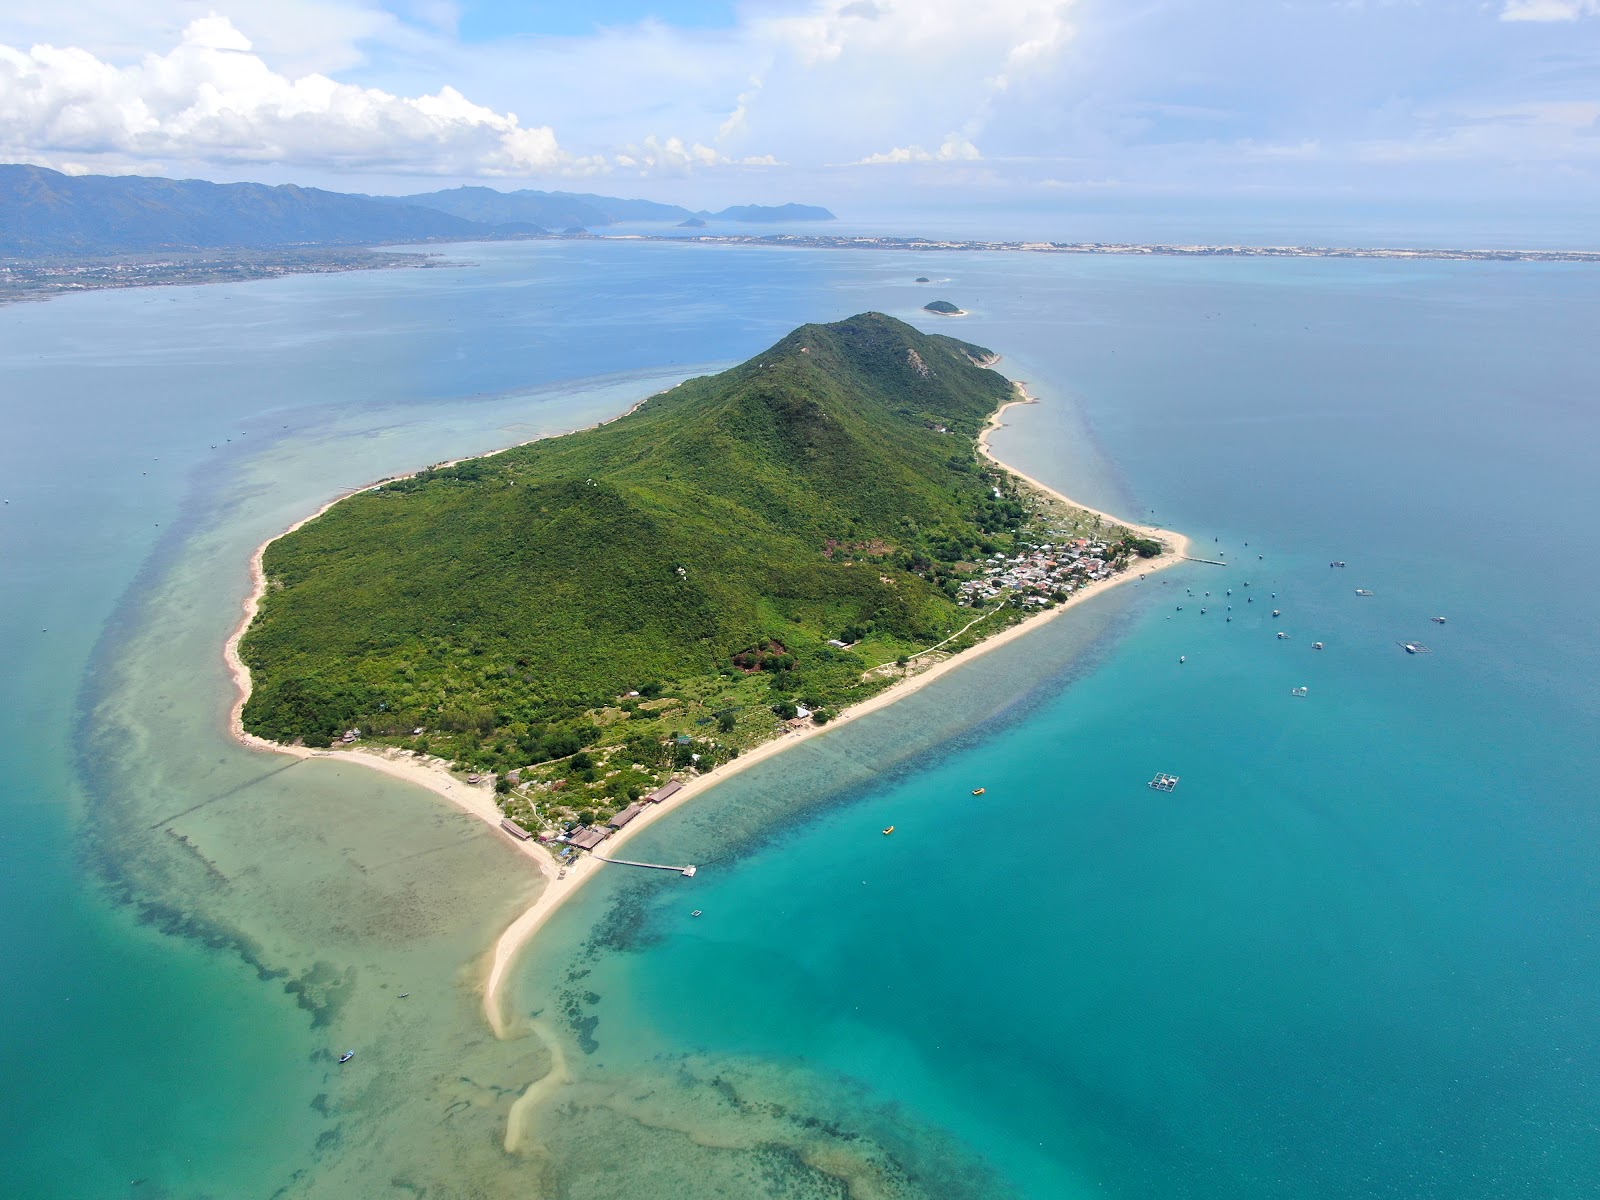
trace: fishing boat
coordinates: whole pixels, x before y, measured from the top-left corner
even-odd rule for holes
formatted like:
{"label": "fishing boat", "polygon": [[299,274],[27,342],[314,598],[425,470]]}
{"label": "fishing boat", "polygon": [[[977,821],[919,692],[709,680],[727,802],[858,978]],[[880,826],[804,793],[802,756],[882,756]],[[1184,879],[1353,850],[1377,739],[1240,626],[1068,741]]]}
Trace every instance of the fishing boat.
{"label": "fishing boat", "polygon": [[1371,597],[1375,594],[1371,590],[1359,588],[1355,590],[1355,595],[1362,597]]}
{"label": "fishing boat", "polygon": [[1443,616],[1435,616],[1430,619],[1434,624],[1442,625],[1446,623],[1447,618]]}
{"label": "fishing boat", "polygon": [[1280,630],[1276,635],[1277,640],[1289,640],[1290,635]]}
{"label": "fishing boat", "polygon": [[892,835],[895,831],[895,826],[892,825],[885,828],[881,831],[884,836]]}
{"label": "fishing boat", "polygon": [[341,1064],[347,1063],[354,1057],[355,1053],[353,1050],[344,1052],[337,1061]]}
{"label": "fishing boat", "polygon": [[1179,661],[1181,665],[1182,664],[1186,663],[1186,656],[1180,655]]}
{"label": "fishing boat", "polygon": [[1299,698],[1304,698],[1308,696],[1310,690],[1305,686],[1298,686],[1291,689],[1291,696]]}
{"label": "fishing boat", "polygon": [[1312,643],[1312,649],[1321,651],[1324,647],[1324,643],[1320,641]]}
{"label": "fishing boat", "polygon": [[986,787],[979,787],[972,790],[972,795],[979,796],[986,794]]}

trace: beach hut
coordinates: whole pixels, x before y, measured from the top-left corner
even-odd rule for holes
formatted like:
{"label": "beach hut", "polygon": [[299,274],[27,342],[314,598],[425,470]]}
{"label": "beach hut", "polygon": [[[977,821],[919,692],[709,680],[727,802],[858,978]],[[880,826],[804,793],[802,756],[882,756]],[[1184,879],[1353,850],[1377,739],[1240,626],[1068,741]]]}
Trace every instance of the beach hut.
{"label": "beach hut", "polygon": [[591,826],[572,836],[567,840],[570,846],[585,850],[592,850],[609,836],[609,831],[603,828]]}
{"label": "beach hut", "polygon": [[644,798],[648,801],[655,803],[663,802],[682,790],[683,784],[679,781],[673,779]]}
{"label": "beach hut", "polygon": [[609,827],[615,830],[619,830],[624,827],[641,813],[644,807],[642,802],[633,802],[610,819],[607,823]]}

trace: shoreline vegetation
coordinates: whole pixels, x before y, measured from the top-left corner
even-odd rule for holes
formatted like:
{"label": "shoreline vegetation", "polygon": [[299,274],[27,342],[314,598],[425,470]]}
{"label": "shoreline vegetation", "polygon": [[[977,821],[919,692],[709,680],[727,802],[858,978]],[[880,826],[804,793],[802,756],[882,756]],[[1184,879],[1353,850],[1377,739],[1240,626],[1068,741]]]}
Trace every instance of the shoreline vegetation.
{"label": "shoreline vegetation", "polygon": [[[667,778],[679,783],[674,792],[658,802],[630,804],[633,815],[603,841],[601,853],[611,858],[636,833],[739,772],[837,726],[859,719],[928,685],[972,656],[1003,645],[1101,592],[1185,561],[1190,545],[1183,535],[1126,521],[1088,507],[999,461],[988,443],[1012,406],[1037,403],[1024,384],[993,376],[1000,391],[970,438],[975,457],[1026,500],[1027,509],[1042,520],[1061,521],[1065,511],[1099,531],[1106,524],[1128,544],[1143,542],[1138,558],[1122,549],[1123,570],[1098,569],[1049,601],[1030,600],[1038,608],[1023,608],[1020,590],[1001,590],[997,604],[985,603],[1001,585],[973,571],[961,586],[963,602],[980,611],[955,617],[965,623],[933,644],[910,650],[865,672],[857,681],[866,698],[842,705],[831,720],[781,718],[775,728],[757,727],[755,742],[725,758],[708,752],[709,766],[698,770],[697,759],[669,764]],[[275,585],[267,561],[272,548],[352,499],[396,484],[393,478],[335,499],[281,534],[262,543],[251,557],[251,590],[224,652],[237,692],[229,719],[232,735],[249,748],[303,758],[335,757],[423,786],[462,811],[504,831],[509,789],[493,774],[467,773],[442,759],[401,746],[287,744],[258,736],[247,729],[249,704],[260,682],[251,674],[249,638]],[[498,1038],[509,1036],[501,998],[509,968],[546,921],[605,864],[590,853],[575,853],[563,864],[539,841],[508,836],[504,839],[533,862],[545,880],[536,900],[501,933],[489,955],[483,978],[483,1006],[488,1022]],[[962,346],[968,368],[991,368],[1000,358],[979,348],[916,334],[930,358],[936,342]],[[774,354],[796,337],[820,344],[819,333],[854,330],[851,321],[835,326],[807,326],[768,353]],[[886,326],[916,332],[875,315],[868,331],[878,336]],[[525,785],[525,790],[562,787],[564,780]],[[405,479],[436,476],[439,466]],[[624,417],[639,413],[649,401],[640,401]],[[987,637],[986,619],[1001,614]],[[910,354],[919,371],[926,367],[913,349]],[[590,428],[616,425],[623,416]],[[696,739],[703,749],[719,743]]]}

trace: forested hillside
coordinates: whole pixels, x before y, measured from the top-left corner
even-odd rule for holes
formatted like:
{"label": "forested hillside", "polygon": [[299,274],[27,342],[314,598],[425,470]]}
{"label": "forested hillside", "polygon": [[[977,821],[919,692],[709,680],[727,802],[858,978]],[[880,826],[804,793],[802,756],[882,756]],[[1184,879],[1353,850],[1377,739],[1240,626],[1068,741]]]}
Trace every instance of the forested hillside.
{"label": "forested hillside", "polygon": [[[770,731],[795,702],[826,713],[885,685],[862,672],[943,638],[972,619],[955,590],[980,555],[1007,547],[1025,512],[1011,477],[979,463],[973,438],[1011,389],[980,347],[922,333],[884,315],[866,314],[833,325],[805,325],[759,356],[720,375],[689,381],[605,426],[402,479],[351,498],[269,547],[263,564],[271,586],[240,649],[255,678],[246,727],[273,740],[326,744],[348,728],[500,771],[567,755],[586,745],[624,740],[614,725],[677,707],[682,725]],[[627,750],[633,762],[659,755],[646,738]]]}

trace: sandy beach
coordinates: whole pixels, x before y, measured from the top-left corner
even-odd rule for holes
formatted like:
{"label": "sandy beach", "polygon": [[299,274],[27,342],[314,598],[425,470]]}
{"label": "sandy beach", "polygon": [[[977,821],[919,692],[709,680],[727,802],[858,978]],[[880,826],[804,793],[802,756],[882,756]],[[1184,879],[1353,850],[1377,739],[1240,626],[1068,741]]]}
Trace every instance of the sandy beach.
{"label": "sandy beach", "polygon": [[[607,864],[586,854],[561,869],[549,851],[536,841],[520,841],[504,833],[492,783],[469,784],[451,772],[442,760],[418,757],[404,750],[356,747],[316,750],[270,742],[245,732],[241,714],[251,692],[250,671],[239,656],[239,642],[256,615],[266,584],[262,558],[276,536],[258,545],[250,561],[251,587],[240,620],[225,646],[225,658],[238,693],[230,714],[230,731],[239,742],[253,749],[303,758],[330,757],[356,763],[421,786],[494,828],[497,836],[532,860],[546,881],[535,901],[500,934],[488,959],[483,992],[484,1013],[497,1038],[513,1034],[504,1017],[502,995],[508,973],[520,953],[562,904]],[[990,435],[1003,426],[1003,415],[1014,406],[1039,402],[1017,381],[1017,398],[998,408],[978,438],[978,450],[994,464],[1054,498],[1164,544],[1169,552],[1112,577],[1080,588],[1067,600],[1006,629],[967,650],[916,671],[866,701],[844,710],[828,725],[789,731],[702,775],[684,781],[684,787],[665,802],[648,805],[639,816],[603,843],[606,855],[612,858],[631,837],[730,777],[814,737],[822,736],[914,693],[973,658],[1023,636],[1102,592],[1186,561],[1190,540],[1178,533],[1131,522],[1083,504],[998,460],[989,445]],[[341,495],[277,536],[286,536],[322,514],[345,497]]]}

